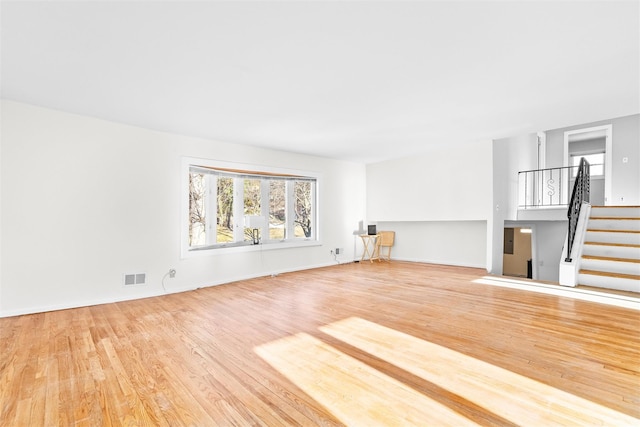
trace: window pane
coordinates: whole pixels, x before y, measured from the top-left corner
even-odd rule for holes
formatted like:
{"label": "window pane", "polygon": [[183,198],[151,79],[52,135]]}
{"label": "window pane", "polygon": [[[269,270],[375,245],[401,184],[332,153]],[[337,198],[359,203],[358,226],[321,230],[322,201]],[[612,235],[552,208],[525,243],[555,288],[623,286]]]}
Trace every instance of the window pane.
{"label": "window pane", "polygon": [[312,233],[312,193],[311,182],[307,181],[295,181],[294,186],[294,204],[295,216],[296,214],[294,233],[295,237],[311,237]]}
{"label": "window pane", "polygon": [[[260,197],[260,179],[244,179],[244,215],[261,215]],[[252,228],[245,227],[244,232],[244,241],[253,241]]]}
{"label": "window pane", "polygon": [[575,177],[577,173],[577,168],[580,164],[581,159],[583,156],[590,165],[590,176],[604,176],[604,157],[605,153],[596,153],[594,154],[572,155],[572,165],[577,167],[572,170],[572,176]]}
{"label": "window pane", "polygon": [[222,243],[233,242],[233,215],[234,185],[233,178],[225,177],[218,177],[217,182],[217,234],[216,243]]}
{"label": "window pane", "polygon": [[283,180],[269,180],[269,239],[276,240],[281,240],[285,239],[286,235],[286,182]]}
{"label": "window pane", "polygon": [[206,190],[206,182],[204,174],[194,173],[189,173],[189,246],[197,246],[206,244],[206,204],[205,200]]}

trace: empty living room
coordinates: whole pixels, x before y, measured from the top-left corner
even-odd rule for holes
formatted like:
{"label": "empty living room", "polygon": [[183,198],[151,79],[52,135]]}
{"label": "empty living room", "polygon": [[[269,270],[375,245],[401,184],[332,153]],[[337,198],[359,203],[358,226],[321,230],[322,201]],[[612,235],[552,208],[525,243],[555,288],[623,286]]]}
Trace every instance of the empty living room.
{"label": "empty living room", "polygon": [[186,1],[0,1],[0,426],[317,426],[443,426],[640,425],[640,4],[636,1]]}

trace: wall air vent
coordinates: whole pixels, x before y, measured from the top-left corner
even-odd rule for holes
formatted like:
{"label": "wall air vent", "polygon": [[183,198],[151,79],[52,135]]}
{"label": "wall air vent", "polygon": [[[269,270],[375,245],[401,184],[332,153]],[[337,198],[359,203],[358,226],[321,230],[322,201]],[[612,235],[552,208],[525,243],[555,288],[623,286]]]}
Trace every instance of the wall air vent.
{"label": "wall air vent", "polygon": [[146,273],[133,273],[131,274],[124,274],[124,285],[127,286],[141,285],[146,284]]}

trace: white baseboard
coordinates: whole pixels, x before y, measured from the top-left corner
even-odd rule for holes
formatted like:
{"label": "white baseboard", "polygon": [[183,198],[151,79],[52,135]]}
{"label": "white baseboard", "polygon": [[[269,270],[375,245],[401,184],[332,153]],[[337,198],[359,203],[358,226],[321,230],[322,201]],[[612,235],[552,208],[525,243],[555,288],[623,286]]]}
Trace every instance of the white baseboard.
{"label": "white baseboard", "polygon": [[445,262],[441,260],[422,259],[414,258],[392,258],[392,260],[411,262],[431,264],[444,265],[459,267],[467,267],[484,269],[487,272],[487,268],[486,264],[462,263],[449,261]]}
{"label": "white baseboard", "polygon": [[[210,280],[199,284],[173,288],[170,288],[165,291],[160,287],[160,291],[155,287],[147,293],[133,296],[123,296],[90,300],[78,301],[67,304],[57,304],[42,306],[38,306],[15,310],[1,311],[0,318],[47,312],[99,305],[120,302],[128,301],[190,291],[202,288],[216,286],[229,283],[261,277],[272,276],[292,272],[337,265],[335,261],[326,263],[318,264],[308,266],[279,270],[274,270],[251,275],[242,275],[226,278],[223,280]],[[344,263],[351,262],[346,260]]]}

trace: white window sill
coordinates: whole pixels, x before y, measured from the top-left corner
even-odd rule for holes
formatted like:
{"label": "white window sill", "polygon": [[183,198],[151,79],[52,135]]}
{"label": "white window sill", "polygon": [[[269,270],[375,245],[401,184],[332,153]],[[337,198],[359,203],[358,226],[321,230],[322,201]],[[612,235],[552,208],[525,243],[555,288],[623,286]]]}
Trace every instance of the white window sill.
{"label": "white window sill", "polygon": [[316,246],[321,246],[321,242],[317,240],[301,240],[278,242],[268,242],[257,244],[258,245],[251,244],[236,246],[219,246],[197,249],[191,249],[182,254],[182,258],[187,258],[203,256],[208,256],[225,254],[242,253],[293,248],[311,247]]}

